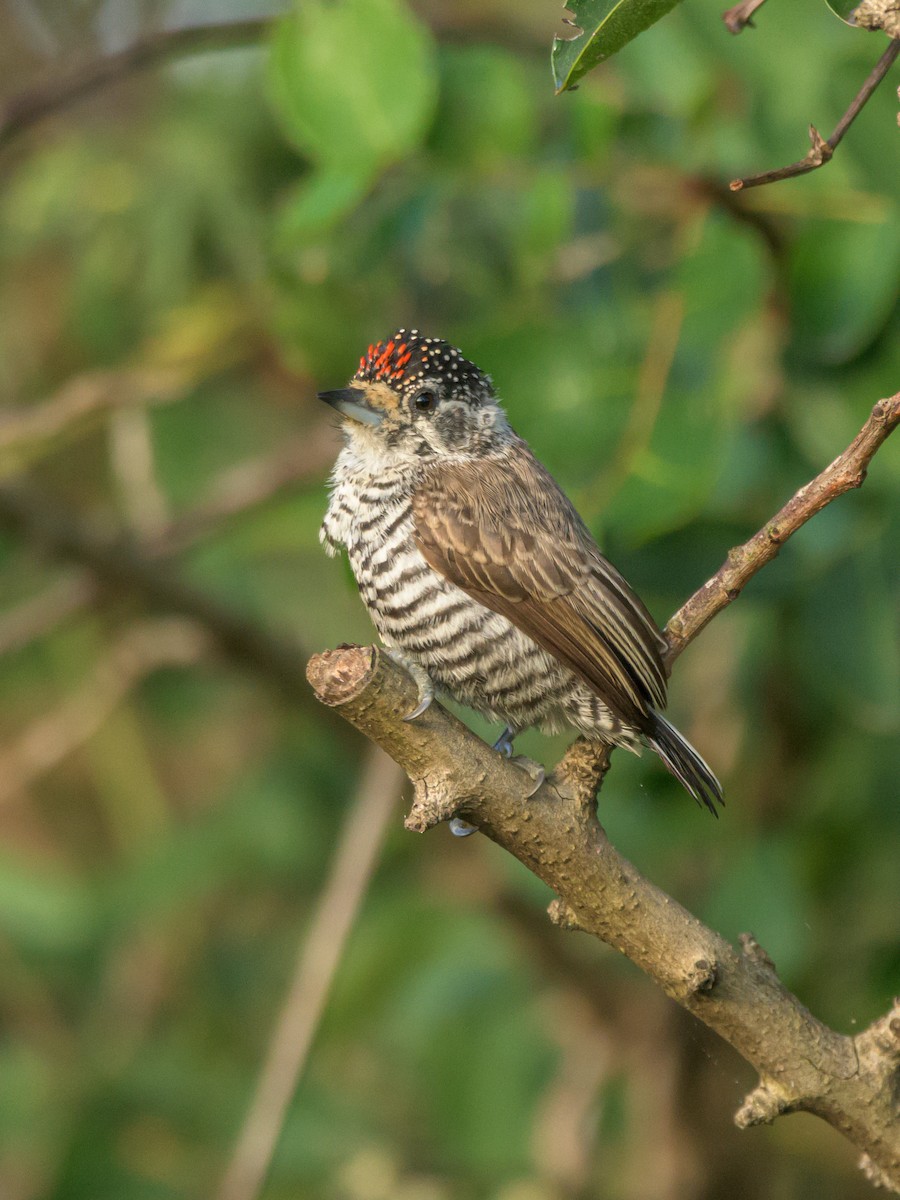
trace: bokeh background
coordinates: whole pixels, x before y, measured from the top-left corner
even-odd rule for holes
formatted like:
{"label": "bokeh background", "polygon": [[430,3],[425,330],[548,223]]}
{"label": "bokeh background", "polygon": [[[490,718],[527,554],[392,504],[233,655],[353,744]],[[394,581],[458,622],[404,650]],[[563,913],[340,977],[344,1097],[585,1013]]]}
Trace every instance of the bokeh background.
{"label": "bokeh background", "polygon": [[[850,1145],[806,1115],[741,1134],[731,1116],[755,1078],[747,1066],[609,949],[548,925],[546,889],[484,839],[404,833],[401,780],[350,730],[316,706],[302,678],[310,652],[372,635],[346,566],[322,555],[316,537],[339,435],[314,392],[343,384],[368,342],[409,324],[451,339],[492,375],[512,417],[661,622],[801,485],[847,445],[875,402],[900,387],[897,77],[886,80],[825,170],[734,198],[726,181],[801,157],[810,119],[828,134],[883,48],[883,39],[844,27],[820,0],[772,1],[738,39],[724,31],[719,0],[690,0],[563,97],[553,97],[547,50],[561,14],[555,2],[304,0],[293,20],[262,28],[275,9],[236,0],[8,0],[0,6],[0,91],[8,103],[0,143],[0,1189],[3,1200],[171,1200],[218,1196],[262,1075],[271,1085],[256,1134],[276,1144],[265,1185],[230,1178],[228,1200],[650,1200],[869,1196]],[[728,806],[718,823],[696,809],[656,762],[617,756],[602,795],[602,818],[617,846],[666,890],[731,939],[751,929],[805,1004],[842,1032],[863,1028],[900,988],[900,650],[897,633],[900,441],[878,454],[865,486],[816,517],[677,663],[671,713],[725,781]],[[160,31],[247,19],[239,33],[156,41],[153,61],[33,122],[35,95]],[[550,764],[566,745],[529,734],[520,747]],[[314,993],[331,956],[338,967],[320,1022]]]}

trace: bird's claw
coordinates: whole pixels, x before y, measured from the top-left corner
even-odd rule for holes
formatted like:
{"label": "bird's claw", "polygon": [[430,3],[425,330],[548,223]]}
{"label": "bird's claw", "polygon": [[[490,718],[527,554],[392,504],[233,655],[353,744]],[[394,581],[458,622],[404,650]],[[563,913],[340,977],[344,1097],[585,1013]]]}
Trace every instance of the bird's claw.
{"label": "bird's claw", "polygon": [[511,726],[507,725],[504,729],[497,741],[493,744],[492,749],[503,754],[508,758],[512,758],[513,745],[513,741],[516,735],[516,730]]}
{"label": "bird's claw", "polygon": [[478,831],[478,826],[472,824],[458,817],[453,817],[448,823],[451,833],[455,836],[460,838],[469,836]]}
{"label": "bird's claw", "polygon": [[420,687],[419,698],[419,702],[414,709],[401,719],[405,722],[412,722],[424,713],[429,707],[434,699],[433,690],[429,689],[424,692]]}
{"label": "bird's claw", "polygon": [[510,761],[526,773],[534,782],[534,786],[527,794],[527,798],[534,796],[546,779],[546,769],[539,763],[523,755],[511,757]]}
{"label": "bird's claw", "polygon": [[434,685],[427,671],[417,663],[395,650],[389,648],[386,652],[390,659],[405,670],[410,675],[417,686],[418,692],[418,702],[415,708],[401,718],[405,722],[412,722],[423,714],[430,706],[434,698]]}

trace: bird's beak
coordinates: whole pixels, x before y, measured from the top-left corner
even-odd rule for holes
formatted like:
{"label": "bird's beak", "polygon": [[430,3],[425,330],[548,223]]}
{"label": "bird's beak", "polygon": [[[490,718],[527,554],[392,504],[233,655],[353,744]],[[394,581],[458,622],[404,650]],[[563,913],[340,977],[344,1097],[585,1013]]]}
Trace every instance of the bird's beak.
{"label": "bird's beak", "polygon": [[318,398],[330,405],[343,416],[363,424],[376,425],[380,424],[384,415],[370,405],[367,398],[366,392],[358,388],[348,387],[341,389],[318,393]]}

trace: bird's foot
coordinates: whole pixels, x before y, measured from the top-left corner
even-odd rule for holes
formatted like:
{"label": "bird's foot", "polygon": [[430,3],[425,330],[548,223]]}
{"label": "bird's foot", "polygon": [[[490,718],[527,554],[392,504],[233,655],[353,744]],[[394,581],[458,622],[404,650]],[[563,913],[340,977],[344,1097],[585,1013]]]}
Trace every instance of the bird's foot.
{"label": "bird's foot", "polygon": [[388,647],[385,652],[390,659],[399,666],[406,670],[416,684],[418,691],[418,702],[414,709],[408,713],[402,718],[404,722],[410,722],[415,720],[427,710],[433,701],[435,692],[434,685],[426,670],[419,664],[398,651]]}
{"label": "bird's foot", "polygon": [[456,817],[451,819],[448,823],[451,833],[455,836],[460,838],[469,836],[478,831],[478,826],[472,824],[460,818]]}
{"label": "bird's foot", "polygon": [[493,744],[492,749],[503,754],[508,758],[512,758],[513,742],[518,730],[508,724],[504,729],[497,741]]}
{"label": "bird's foot", "polygon": [[526,773],[534,782],[534,786],[527,794],[527,798],[534,796],[546,779],[546,769],[539,763],[523,755],[510,757],[510,761]]}

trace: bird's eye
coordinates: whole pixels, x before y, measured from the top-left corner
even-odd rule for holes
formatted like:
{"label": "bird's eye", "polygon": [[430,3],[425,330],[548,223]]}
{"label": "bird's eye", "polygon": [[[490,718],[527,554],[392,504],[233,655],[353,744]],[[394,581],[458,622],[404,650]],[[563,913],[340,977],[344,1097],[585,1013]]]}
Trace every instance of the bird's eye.
{"label": "bird's eye", "polygon": [[414,406],[417,411],[426,412],[433,410],[436,406],[437,402],[437,396],[434,390],[428,389],[423,389],[414,397]]}

